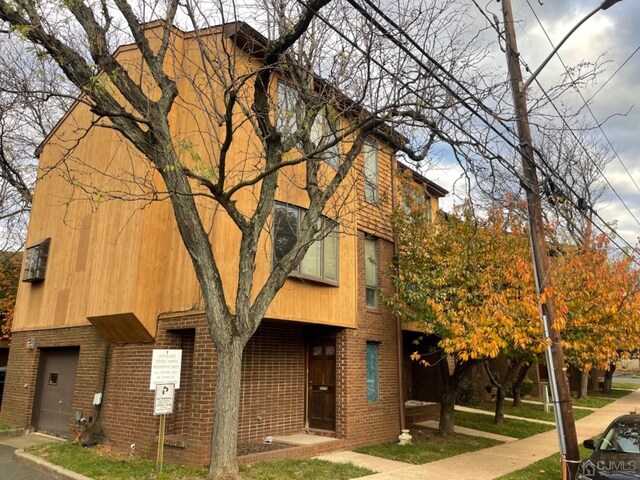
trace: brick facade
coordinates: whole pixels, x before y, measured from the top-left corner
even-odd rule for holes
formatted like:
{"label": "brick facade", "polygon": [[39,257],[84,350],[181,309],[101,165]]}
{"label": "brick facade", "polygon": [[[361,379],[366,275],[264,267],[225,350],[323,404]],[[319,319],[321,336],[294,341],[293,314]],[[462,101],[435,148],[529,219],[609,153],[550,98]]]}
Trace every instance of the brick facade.
{"label": "brick facade", "polygon": [[[183,350],[181,388],[176,392],[175,413],[167,417],[165,458],[170,461],[196,465],[208,464],[214,412],[216,353],[209,336],[205,316],[194,313],[159,319],[155,342],[145,343],[107,344],[93,326],[15,332],[10,353],[8,375],[0,421],[23,427],[32,427],[32,413],[41,348],[80,347],[73,408],[97,419],[94,433],[106,444],[117,450],[153,457],[157,447],[158,419],[152,415],[154,394],[149,388],[152,350],[156,348],[178,348]],[[306,430],[307,360],[307,344],[310,339],[328,337],[336,339],[336,410],[335,449],[394,440],[399,435],[400,419],[397,325],[396,318],[383,307],[382,292],[378,308],[366,307],[364,233],[360,232],[358,240],[359,269],[358,312],[358,328],[349,329],[282,321],[265,320],[246,346],[243,363],[240,401],[239,444],[259,442],[267,435],[283,435],[302,432]],[[367,401],[366,342],[375,342],[379,349],[379,401]],[[393,257],[393,243],[379,238],[376,243],[379,290],[389,292],[391,287],[386,270]],[[331,447],[326,445],[310,449],[293,449],[283,455],[324,450]],[[103,391],[102,407],[92,406],[93,395]],[[35,349],[27,348],[27,339],[35,339]],[[69,425],[71,435],[75,419],[72,414]]]}
{"label": "brick facade", "polygon": [[[94,431],[103,442],[118,451],[131,451],[149,457],[155,456],[158,419],[152,415],[154,394],[148,387],[153,348],[178,348],[183,350],[181,388],[176,392],[175,413],[167,417],[165,457],[168,461],[197,465],[208,463],[214,410],[216,355],[207,330],[206,320],[203,315],[186,315],[159,320],[158,332],[153,343],[106,344],[93,326],[23,332],[15,332],[9,360],[9,371],[0,421],[23,427],[31,427],[36,380],[41,349],[53,347],[80,347],[73,408],[97,419]],[[395,439],[399,433],[396,326],[395,318],[381,309],[367,309],[364,305],[364,290],[361,296],[361,321],[358,329],[341,329],[290,322],[264,321],[245,349],[240,407],[239,444],[258,442],[268,435],[282,435],[303,432],[306,426],[306,341],[319,335],[336,338],[337,400],[336,437],[346,440],[334,446],[359,445]],[[380,401],[372,404],[367,403],[365,351],[367,341],[380,342]],[[379,258],[390,258],[391,243],[379,242]],[[93,394],[104,391],[101,410],[92,406]],[[35,338],[36,349],[26,348],[28,338]],[[74,419],[71,415],[69,434],[73,434]]]}
{"label": "brick facade", "polygon": [[[337,380],[337,417],[336,432],[338,437],[348,439],[355,444],[376,443],[395,440],[400,432],[400,409],[398,380],[398,351],[396,318],[382,307],[382,299],[378,308],[370,308],[366,306],[364,275],[365,261],[360,261],[359,266],[359,320],[357,329],[346,329],[339,332],[337,338]],[[379,346],[379,401],[374,403],[367,402],[366,349],[367,342],[377,342]],[[391,286],[385,270],[393,258],[393,243],[378,238],[377,243],[377,257],[379,289],[387,292],[391,291]],[[358,257],[364,259],[364,234],[360,233],[358,245]]]}
{"label": "brick facade", "polygon": [[[94,392],[101,392],[104,375],[104,367],[107,349],[107,345],[93,327],[50,329],[33,332],[13,332],[2,407],[0,414],[0,421],[24,428],[31,426],[31,421],[37,374],[41,349],[45,348],[80,347],[74,394],[72,411],[82,411],[86,416],[91,415]],[[35,339],[35,348],[31,349],[27,347],[27,339]],[[74,423],[73,417],[70,417],[70,430]]]}

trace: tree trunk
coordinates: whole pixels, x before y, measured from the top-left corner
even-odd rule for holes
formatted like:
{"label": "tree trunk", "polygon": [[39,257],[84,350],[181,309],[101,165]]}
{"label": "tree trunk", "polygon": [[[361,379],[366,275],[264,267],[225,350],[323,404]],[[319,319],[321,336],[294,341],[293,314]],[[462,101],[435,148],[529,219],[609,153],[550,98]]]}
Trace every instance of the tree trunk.
{"label": "tree trunk", "polygon": [[513,384],[512,391],[513,389],[513,406],[518,407],[522,406],[521,390],[521,386],[524,381],[531,366],[533,362],[526,362],[521,365],[517,376]]}
{"label": "tree trunk", "polygon": [[616,364],[611,364],[609,370],[605,371],[604,379],[603,384],[603,393],[609,394],[612,390],[612,385],[613,375],[616,369]]}
{"label": "tree trunk", "polygon": [[206,478],[218,480],[232,480],[241,479],[236,461],[237,451],[237,438],[239,415],[239,404],[241,381],[241,371],[243,352],[246,341],[234,335],[229,343],[216,349],[217,353],[217,367],[216,398],[209,474]]}
{"label": "tree trunk", "polygon": [[454,418],[456,391],[456,386],[455,375],[450,375],[447,361],[440,361],[443,389],[441,401],[439,428],[439,434],[442,436],[449,436],[454,434]]}
{"label": "tree trunk", "polygon": [[445,379],[443,382],[443,392],[441,402],[439,429],[439,434],[443,436],[449,436],[454,434],[454,420],[455,402],[456,390],[450,379]]}
{"label": "tree trunk", "polygon": [[505,395],[505,391],[502,387],[498,387],[497,389],[496,404],[494,420],[494,424],[498,425],[502,425],[504,422],[504,413]]}
{"label": "tree trunk", "polygon": [[582,371],[581,369],[580,386],[579,394],[578,398],[583,399],[587,398],[588,396],[589,374],[589,370],[583,369]]}

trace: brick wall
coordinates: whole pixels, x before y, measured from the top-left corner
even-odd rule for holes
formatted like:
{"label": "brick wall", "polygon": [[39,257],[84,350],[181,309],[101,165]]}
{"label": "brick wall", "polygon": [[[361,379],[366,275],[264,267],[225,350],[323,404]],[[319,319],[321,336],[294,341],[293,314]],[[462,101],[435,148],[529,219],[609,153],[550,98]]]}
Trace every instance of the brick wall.
{"label": "brick wall", "polygon": [[[341,330],[337,335],[337,407],[336,432],[338,437],[348,439],[351,445],[377,443],[396,439],[400,432],[400,423],[398,379],[397,363],[398,359],[397,328],[395,317],[382,307],[382,300],[378,308],[370,308],[366,307],[364,272],[364,235],[361,231],[358,242],[359,268],[359,290],[358,295],[359,315],[358,328]],[[367,402],[366,349],[366,342],[379,342],[379,401],[374,403]],[[380,238],[377,243],[378,288],[389,293],[391,286],[387,273],[387,269],[393,255],[393,244]]]}
{"label": "brick wall", "polygon": [[[37,372],[41,348],[66,347],[80,347],[73,402],[72,412],[82,411],[86,417],[94,413],[93,394],[102,391],[102,384],[104,377],[104,364],[107,346],[98,333],[92,326],[42,330],[35,332],[13,332],[2,407],[0,414],[0,421],[24,428],[31,426],[31,421]],[[31,349],[26,347],[29,338],[35,338],[37,348]],[[75,422],[72,415],[70,419],[70,430]]]}
{"label": "brick wall", "polygon": [[[91,405],[94,393],[101,392],[106,369],[106,386],[96,428],[105,443],[118,451],[128,451],[135,444],[135,454],[151,457],[155,456],[158,419],[152,415],[154,394],[148,387],[153,348],[181,348],[183,352],[181,386],[176,395],[175,413],[167,417],[167,444],[164,457],[169,461],[196,465],[208,463],[214,411],[216,356],[203,315],[184,315],[160,320],[155,342],[117,345],[107,345],[92,326],[14,333],[10,356],[4,405],[0,414],[0,421],[26,427],[30,425],[40,347],[80,346],[80,353],[73,406],[87,415],[98,415]],[[245,349],[240,407],[239,444],[261,441],[266,435],[282,435],[301,432],[305,429],[306,378],[306,339],[319,335],[336,337],[337,384],[336,389],[336,435],[351,446],[394,440],[399,433],[396,321],[383,307],[372,309],[365,306],[364,261],[360,261],[359,324],[357,329],[341,329],[288,322],[264,321]],[[368,341],[379,343],[380,401],[369,404],[366,392],[366,345]],[[392,257],[392,243],[380,239],[378,246],[379,288],[387,290],[391,287],[384,271]],[[27,338],[36,338],[36,349],[26,349]],[[359,256],[364,259],[363,234],[359,240]]]}
{"label": "brick wall", "polygon": [[[216,355],[209,336],[204,315],[194,315],[160,320],[156,342],[108,346],[92,326],[14,333],[4,399],[0,420],[21,427],[30,427],[40,349],[47,347],[80,346],[80,352],[72,411],[81,410],[86,416],[98,414],[92,405],[94,393],[101,392],[105,365],[107,370],[107,378],[102,407],[96,427],[104,442],[119,451],[129,451],[133,443],[137,454],[151,457],[155,455],[159,419],[153,416],[154,393],[149,388],[152,349],[157,348],[181,348],[183,352],[181,386],[176,395],[175,413],[167,417],[167,445],[165,452],[166,460],[198,465],[208,463],[214,407]],[[303,325],[265,321],[248,344],[245,351],[240,408],[239,444],[260,441],[267,435],[280,435],[304,431],[305,413],[305,345]],[[27,338],[36,338],[36,349],[26,349]],[[70,419],[70,430],[74,423],[73,415]]]}

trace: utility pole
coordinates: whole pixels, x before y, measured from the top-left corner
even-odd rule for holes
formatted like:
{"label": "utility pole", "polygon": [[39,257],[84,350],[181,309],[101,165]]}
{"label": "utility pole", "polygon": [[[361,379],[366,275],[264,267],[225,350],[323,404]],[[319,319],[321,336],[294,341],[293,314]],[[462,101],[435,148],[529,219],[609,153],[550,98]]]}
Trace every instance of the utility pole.
{"label": "utility pole", "polygon": [[[511,0],[502,0],[502,4],[506,42],[506,53],[516,116],[524,181],[526,193],[532,254],[536,279],[536,286],[539,293],[546,292],[551,287],[548,251],[546,245],[542,216],[541,191],[536,171],[526,99],[526,90],[523,83],[512,13]],[[580,460],[575,423],[573,416],[569,385],[565,370],[565,364],[560,332],[554,328],[556,317],[555,299],[552,293],[541,305],[541,313],[545,338],[550,340],[547,350],[547,366],[549,370],[549,378],[561,452],[567,463],[570,480],[575,479]]]}

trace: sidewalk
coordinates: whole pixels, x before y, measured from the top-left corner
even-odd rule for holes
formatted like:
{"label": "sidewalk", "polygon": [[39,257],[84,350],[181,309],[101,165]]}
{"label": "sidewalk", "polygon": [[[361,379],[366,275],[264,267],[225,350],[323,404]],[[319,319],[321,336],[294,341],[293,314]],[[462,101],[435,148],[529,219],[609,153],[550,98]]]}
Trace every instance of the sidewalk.
{"label": "sidewalk", "polygon": [[[422,465],[413,465],[359,478],[370,480],[415,480],[415,478],[441,480],[491,480],[506,474],[523,468],[558,451],[558,442],[556,430],[477,451],[463,454]],[[623,397],[576,422],[579,443],[601,433],[615,417],[634,411],[640,404],[640,389]],[[366,467],[366,462],[361,457],[358,465]]]}

